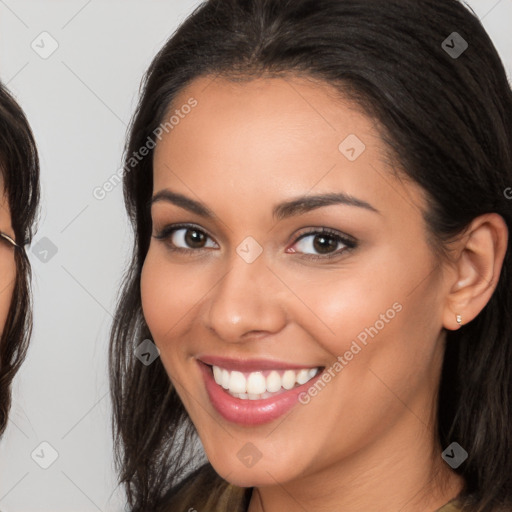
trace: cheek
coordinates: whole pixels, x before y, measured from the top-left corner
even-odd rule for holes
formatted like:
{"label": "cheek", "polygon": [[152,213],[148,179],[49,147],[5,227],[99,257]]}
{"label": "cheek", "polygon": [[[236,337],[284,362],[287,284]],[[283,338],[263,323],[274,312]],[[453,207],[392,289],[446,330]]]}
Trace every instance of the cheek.
{"label": "cheek", "polygon": [[[435,276],[430,274],[432,263],[426,250],[420,246],[414,255],[411,250],[398,253],[391,247],[365,260],[361,260],[356,268],[347,267],[330,272],[317,272],[308,276],[307,272],[295,276],[287,275],[284,280],[294,283],[294,292],[300,301],[296,300],[292,316],[332,358],[343,356],[348,350],[347,359],[362,362],[361,370],[372,363],[397,369],[401,365],[413,365],[429,362],[435,346],[434,340],[439,336],[440,302],[438,294],[439,284]],[[351,364],[352,369],[360,366]]]}
{"label": "cheek", "polygon": [[176,336],[178,332],[184,329],[198,299],[207,292],[207,287],[203,285],[201,280],[185,265],[171,264],[159,248],[155,250],[150,249],[144,263],[141,275],[141,297],[143,313],[147,324],[157,345],[162,345]]}
{"label": "cheek", "polygon": [[334,271],[315,270],[292,273],[291,270],[281,272],[284,281],[293,283],[293,292],[296,298],[287,304],[294,308],[291,314],[295,322],[299,323],[304,331],[309,332],[316,342],[322,344],[324,349],[334,356],[341,355],[349,349],[352,341],[358,339],[363,342],[370,337],[367,330],[374,332],[371,328],[377,323],[378,332],[388,330],[390,325],[396,322],[397,309],[403,309],[399,303],[403,295],[400,291],[400,282],[390,273],[374,271],[376,267],[372,265],[373,270],[361,268],[332,269]]}
{"label": "cheek", "polygon": [[0,265],[0,332],[4,332],[3,331],[12,300],[16,276],[16,268],[15,263],[12,257],[7,255],[2,261]]}

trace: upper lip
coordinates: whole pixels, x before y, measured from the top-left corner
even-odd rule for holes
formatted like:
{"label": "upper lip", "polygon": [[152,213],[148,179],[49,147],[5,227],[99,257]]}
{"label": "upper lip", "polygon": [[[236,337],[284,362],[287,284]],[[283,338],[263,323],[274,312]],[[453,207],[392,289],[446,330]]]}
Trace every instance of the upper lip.
{"label": "upper lip", "polygon": [[319,366],[308,364],[295,364],[287,362],[268,359],[261,359],[255,358],[251,359],[233,358],[209,355],[206,355],[196,358],[200,361],[211,366],[217,366],[230,371],[250,372],[257,371],[272,370],[301,369],[318,368]]}

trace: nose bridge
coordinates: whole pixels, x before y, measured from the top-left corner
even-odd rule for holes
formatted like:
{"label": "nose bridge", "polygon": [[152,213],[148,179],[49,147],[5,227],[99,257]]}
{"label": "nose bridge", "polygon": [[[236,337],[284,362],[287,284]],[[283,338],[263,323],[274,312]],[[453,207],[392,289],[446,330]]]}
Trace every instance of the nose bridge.
{"label": "nose bridge", "polygon": [[279,301],[275,288],[277,284],[275,278],[268,268],[264,256],[260,253],[257,257],[250,245],[240,244],[231,257],[229,270],[211,292],[209,309],[206,318],[207,326],[216,332],[219,337],[226,341],[238,342],[247,332],[275,332],[281,329],[285,322],[285,314],[283,306]]}

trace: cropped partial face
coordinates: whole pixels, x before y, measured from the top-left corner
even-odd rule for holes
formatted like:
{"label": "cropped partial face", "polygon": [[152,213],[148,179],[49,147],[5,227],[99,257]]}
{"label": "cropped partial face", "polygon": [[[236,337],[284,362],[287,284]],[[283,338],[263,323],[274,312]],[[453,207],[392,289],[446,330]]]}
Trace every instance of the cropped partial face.
{"label": "cropped partial face", "polygon": [[371,120],[346,101],[340,100],[329,86],[292,77],[235,82],[207,77],[198,79],[180,93],[169,114],[179,118],[157,144],[154,157],[153,235],[141,277],[143,311],[162,361],[199,434],[212,465],[225,479],[242,486],[273,485],[318,472],[364,453],[377,453],[397,434],[402,447],[415,442],[419,431],[430,425],[443,352],[442,318],[445,288],[440,267],[429,244],[422,212],[426,204],[421,190],[413,184],[396,179],[385,160],[384,145]]}
{"label": "cropped partial face", "polygon": [[[3,331],[12,299],[16,275],[16,268],[14,256],[14,247],[9,241],[0,236],[0,333]],[[3,185],[0,179],[0,231],[5,234],[14,239],[14,233],[12,228],[10,211],[7,197]]]}

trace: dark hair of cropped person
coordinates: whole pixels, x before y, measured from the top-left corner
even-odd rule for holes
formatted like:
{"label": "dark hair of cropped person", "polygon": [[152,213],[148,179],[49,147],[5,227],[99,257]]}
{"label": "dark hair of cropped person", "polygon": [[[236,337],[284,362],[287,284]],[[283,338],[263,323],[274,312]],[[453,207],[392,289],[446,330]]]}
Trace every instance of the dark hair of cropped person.
{"label": "dark hair of cropped person", "polygon": [[31,268],[26,251],[26,245],[31,242],[38,210],[40,193],[39,184],[39,161],[36,145],[28,122],[19,105],[3,84],[0,83],[0,177],[9,206],[14,239],[18,246],[14,248],[16,274],[12,298],[0,341],[0,435],[6,429],[11,403],[11,389],[13,379],[26,355],[32,330]]}
{"label": "dark hair of cropped person", "polygon": [[[145,143],[168,114],[177,94],[198,77],[208,76],[247,81],[253,78],[302,76],[336,87],[341,98],[348,98],[377,124],[395,165],[396,176],[408,178],[425,189],[429,209],[423,213],[436,255],[445,258],[447,243],[463,231],[475,217],[491,212],[499,213],[512,230],[512,203],[503,192],[512,185],[512,94],[504,67],[493,44],[477,17],[458,0],[210,0],[200,5],[176,31],[154,59],[143,81],[141,98],[131,124],[124,157],[126,163]],[[195,430],[159,359],[149,366],[142,365],[134,355],[136,345],[151,336],[141,309],[140,278],[152,231],[149,205],[153,184],[152,153],[124,175],[125,204],[135,233],[131,264],[124,277],[111,334],[110,368],[117,466],[133,511],[159,510],[176,484],[194,467]],[[464,512],[487,512],[512,509],[512,258],[510,238],[498,286],[487,305],[474,320],[454,331],[448,331],[438,402],[436,437],[443,449],[456,440],[467,452],[469,458],[456,470],[466,482],[461,495]],[[442,47],[442,42],[455,30],[470,44],[459,58],[452,58]]]}

